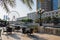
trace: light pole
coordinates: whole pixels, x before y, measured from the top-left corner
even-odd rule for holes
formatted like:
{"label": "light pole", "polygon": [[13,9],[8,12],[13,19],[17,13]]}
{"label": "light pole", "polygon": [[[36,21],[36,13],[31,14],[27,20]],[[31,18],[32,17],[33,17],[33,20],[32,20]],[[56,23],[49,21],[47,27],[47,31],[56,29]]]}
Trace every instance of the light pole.
{"label": "light pole", "polygon": [[45,12],[44,9],[42,9],[40,8],[37,13],[38,13],[40,18],[39,17],[40,20],[39,25],[42,26],[42,21],[41,17],[42,19],[42,14]]}

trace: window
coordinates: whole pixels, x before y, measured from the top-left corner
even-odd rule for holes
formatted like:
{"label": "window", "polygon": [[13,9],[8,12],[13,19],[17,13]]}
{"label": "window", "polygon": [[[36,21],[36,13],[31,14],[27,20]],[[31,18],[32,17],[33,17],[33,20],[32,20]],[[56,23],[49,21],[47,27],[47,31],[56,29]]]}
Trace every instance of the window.
{"label": "window", "polygon": [[51,15],[51,13],[48,14]]}
{"label": "window", "polygon": [[52,15],[54,15],[54,12],[52,12]]}
{"label": "window", "polygon": [[58,15],[55,16],[58,17]]}
{"label": "window", "polygon": [[45,14],[48,15],[48,13]]}
{"label": "window", "polygon": [[55,13],[58,14],[58,12]]}

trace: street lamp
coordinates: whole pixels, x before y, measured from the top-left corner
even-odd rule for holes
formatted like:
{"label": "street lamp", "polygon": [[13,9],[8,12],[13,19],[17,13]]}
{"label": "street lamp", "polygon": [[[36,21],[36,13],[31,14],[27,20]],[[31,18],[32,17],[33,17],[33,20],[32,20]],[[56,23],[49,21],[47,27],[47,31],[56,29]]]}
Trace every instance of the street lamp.
{"label": "street lamp", "polygon": [[38,11],[38,13],[40,16],[39,15],[40,19],[39,25],[42,26],[42,20],[41,22],[42,18],[41,20],[42,16],[42,14],[45,12],[43,8],[42,10],[41,7]]}

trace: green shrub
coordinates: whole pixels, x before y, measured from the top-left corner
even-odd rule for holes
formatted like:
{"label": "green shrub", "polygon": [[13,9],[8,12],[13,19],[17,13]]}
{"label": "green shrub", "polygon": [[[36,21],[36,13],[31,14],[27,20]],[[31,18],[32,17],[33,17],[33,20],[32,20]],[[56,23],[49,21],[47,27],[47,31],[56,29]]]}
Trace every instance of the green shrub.
{"label": "green shrub", "polygon": [[27,27],[29,28],[33,28],[34,32],[38,32],[38,26],[36,25],[31,25]]}

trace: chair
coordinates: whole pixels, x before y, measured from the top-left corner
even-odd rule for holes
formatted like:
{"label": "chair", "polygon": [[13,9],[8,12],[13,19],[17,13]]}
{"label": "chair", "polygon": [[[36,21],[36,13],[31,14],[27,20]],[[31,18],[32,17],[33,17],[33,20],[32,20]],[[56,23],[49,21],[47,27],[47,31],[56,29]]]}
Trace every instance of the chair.
{"label": "chair", "polygon": [[6,32],[12,34],[12,28],[8,27],[6,28]]}
{"label": "chair", "polygon": [[25,34],[26,34],[26,28],[23,27],[22,29],[22,33]]}
{"label": "chair", "polygon": [[17,33],[19,29],[20,31],[20,26],[18,26],[14,28],[16,29],[14,30],[17,30]]}
{"label": "chair", "polygon": [[33,33],[33,29],[31,28],[30,30],[30,34],[32,34]]}
{"label": "chair", "polygon": [[28,31],[27,29],[27,33],[26,31],[27,35],[31,35],[33,33],[33,29],[31,27]]}

